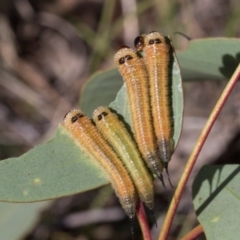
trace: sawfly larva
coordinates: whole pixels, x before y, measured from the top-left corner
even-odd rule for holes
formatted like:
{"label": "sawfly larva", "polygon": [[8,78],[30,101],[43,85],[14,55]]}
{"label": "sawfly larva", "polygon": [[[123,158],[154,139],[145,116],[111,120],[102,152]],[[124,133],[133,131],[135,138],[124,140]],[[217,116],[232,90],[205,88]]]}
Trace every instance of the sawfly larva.
{"label": "sawfly larva", "polygon": [[162,175],[163,165],[159,158],[157,148],[157,144],[152,122],[152,118],[150,108],[150,100],[148,82],[148,75],[146,67],[144,61],[139,57],[135,51],[127,47],[123,47],[114,55],[114,60],[124,81],[126,84],[126,86],[132,121],[132,126],[135,139],[138,145],[140,151],[144,160],[153,173],[156,174],[161,181],[164,189],[166,189],[164,181]]}
{"label": "sawfly larva", "polygon": [[171,79],[170,75],[171,71],[170,66],[172,59],[171,59],[173,51],[171,46],[170,39],[157,32],[151,32],[151,33],[137,37],[134,42],[135,46],[138,51],[142,51],[144,56],[143,58],[147,68],[149,80],[150,96],[150,104],[152,113],[154,130],[157,140],[157,142],[160,158],[163,164],[167,174],[169,182],[172,186],[169,175],[168,170],[168,164],[171,158],[174,149],[173,130],[173,124],[170,93]]}
{"label": "sawfly larva", "polygon": [[129,133],[124,124],[118,117],[116,113],[112,112],[108,107],[98,107],[93,113],[93,119],[98,129],[104,137],[113,148],[123,162],[130,174],[135,185],[140,198],[143,203],[153,212],[154,204],[154,196],[153,181],[152,177],[149,173],[140,154],[136,144]]}
{"label": "sawfly larva", "polygon": [[66,129],[69,134],[74,140],[76,144],[98,164],[99,164],[104,172],[106,172],[109,179],[119,199],[122,206],[126,213],[129,217],[131,221],[135,218],[137,198],[136,190],[132,181],[128,173],[123,164],[117,155],[102,136],[97,129],[93,124],[90,119],[79,110],[71,110],[65,117],[62,126]]}

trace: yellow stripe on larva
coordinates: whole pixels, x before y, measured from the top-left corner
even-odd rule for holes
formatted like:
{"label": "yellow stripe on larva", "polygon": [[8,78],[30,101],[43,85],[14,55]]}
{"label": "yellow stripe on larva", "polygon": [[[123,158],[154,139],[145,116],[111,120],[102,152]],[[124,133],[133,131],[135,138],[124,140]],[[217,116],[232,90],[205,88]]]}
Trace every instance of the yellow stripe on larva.
{"label": "yellow stripe on larva", "polygon": [[93,113],[93,119],[97,127],[103,136],[113,148],[123,162],[130,174],[136,187],[138,193],[142,202],[152,211],[154,207],[154,193],[152,177],[147,170],[135,143],[130,135],[123,122],[118,118],[117,114],[113,113],[108,107],[98,107]]}
{"label": "yellow stripe on larva", "polygon": [[172,51],[170,43],[168,38],[164,36],[157,32],[152,32],[146,35],[143,35],[135,39],[135,45],[138,50],[143,49],[144,59],[148,71],[149,79],[150,95],[154,129],[157,139],[158,147],[160,156],[168,175],[168,162],[170,161],[174,146],[173,135],[173,121],[171,115],[172,115],[171,110],[172,112],[170,101],[170,64]]}
{"label": "yellow stripe on larva", "polygon": [[86,116],[81,111],[77,110],[71,110],[66,116],[62,125],[66,129],[77,145],[79,145],[82,150],[98,163],[107,174],[112,185],[115,190],[116,194],[119,198],[121,204],[123,208],[131,220],[135,217],[137,197],[135,188],[133,183],[127,171],[115,152],[112,149],[101,135],[97,129],[92,123],[90,119]]}
{"label": "yellow stripe on larva", "polygon": [[152,172],[156,174],[162,182],[163,186],[165,187],[162,176],[162,172],[163,166],[158,156],[156,140],[154,132],[152,123],[152,119],[150,109],[150,100],[148,84],[148,76],[146,68],[143,59],[139,58],[137,54],[131,49],[127,47],[123,47],[115,54],[114,59],[116,63],[126,85],[127,91],[131,114],[132,122],[133,133],[143,158]]}

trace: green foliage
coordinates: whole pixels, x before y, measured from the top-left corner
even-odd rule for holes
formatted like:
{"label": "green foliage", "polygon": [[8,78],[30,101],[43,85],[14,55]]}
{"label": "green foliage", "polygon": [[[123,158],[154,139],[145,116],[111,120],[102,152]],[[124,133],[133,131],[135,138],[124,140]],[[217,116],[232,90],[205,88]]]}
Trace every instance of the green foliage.
{"label": "green foliage", "polygon": [[94,74],[86,83],[83,87],[81,93],[80,106],[82,111],[91,118],[92,116],[92,112],[99,106],[108,106],[116,97],[117,93],[120,89],[123,84],[123,81],[120,75],[116,69],[109,69],[109,70],[102,72],[104,71],[99,71]]}
{"label": "green foliage", "polygon": [[83,154],[80,149],[69,136],[68,136],[63,128],[59,127],[54,138],[46,143],[38,146],[18,158],[11,158],[0,162],[0,196],[1,201],[18,202],[31,202],[44,200],[69,195],[88,190],[101,186],[108,183],[103,172],[99,171],[92,161]]}
{"label": "green foliage", "polygon": [[[180,65],[182,78],[184,81],[195,80],[225,80],[229,78],[235,70],[240,59],[240,39],[215,38],[210,39],[201,39],[190,41],[189,46],[186,50],[177,52],[176,54]],[[93,75],[86,83],[82,91],[80,105],[82,110],[89,116],[91,116],[92,111],[97,107],[101,105],[105,106],[110,104],[114,100],[117,93],[122,85],[123,81],[116,68],[114,68],[105,72],[103,75],[101,71]]]}
{"label": "green foliage", "polygon": [[240,165],[225,165],[223,166],[204,166],[199,172],[193,183],[192,191],[194,207],[199,221],[203,227],[207,239],[217,239],[221,240],[230,239],[237,239],[239,238],[240,212],[240,184],[239,186],[240,178]]}
{"label": "green foliage", "polygon": [[225,80],[230,78],[238,65],[240,58],[240,39],[220,38],[211,38],[209,39],[200,39],[194,40],[189,42],[189,46],[186,50],[178,52],[177,56],[179,60],[182,74],[184,80]]}
{"label": "green foliage", "polygon": [[44,202],[32,203],[26,204],[14,203],[16,204],[10,203],[0,203],[0,239],[3,240],[18,240],[25,236],[31,228],[35,225],[37,220],[38,220],[40,212],[42,210],[50,205],[51,201],[46,201]]}
{"label": "green foliage", "polygon": [[[182,80],[181,78],[179,66],[176,58],[175,58],[172,71],[172,84],[171,88],[172,96],[173,116],[174,120],[174,136],[175,145],[176,145],[179,139],[182,127],[183,104],[183,97]],[[110,104],[110,107],[114,109],[120,114],[124,117],[124,119],[127,123],[131,125],[130,111],[127,99],[127,96],[125,84],[123,86],[118,93],[117,96],[116,100]]]}
{"label": "green foliage", "polygon": [[[17,202],[29,202],[40,201],[74,194],[96,188],[108,183],[106,176],[81,150],[67,134],[63,128],[59,126],[52,140],[36,147],[18,158],[11,158],[0,162],[0,201]],[[199,220],[203,227],[208,239],[237,239],[236,230],[239,224],[239,179],[239,165],[217,166],[203,167],[196,178],[193,185],[193,192],[194,206]],[[198,40],[190,41],[189,47],[185,50],[177,53],[181,68],[182,75],[184,80],[224,80],[232,74],[240,58],[240,41],[236,39],[231,39],[215,38],[217,39]],[[108,105],[122,115],[127,124],[131,125],[131,119],[125,87],[119,74],[115,68],[104,72],[98,72],[86,83],[82,91],[80,104],[83,111],[90,117],[95,108],[102,105]],[[172,71],[173,80],[172,85],[172,99],[174,122],[174,139],[176,145],[180,136],[182,124],[183,100],[180,71],[176,59]],[[42,204],[31,209],[31,205],[21,206],[20,211],[36,216]],[[5,207],[1,204],[0,209]],[[24,210],[25,206],[30,207]]]}
{"label": "green foliage", "polygon": [[[50,141],[37,147],[18,158],[11,158],[4,161],[0,162],[0,200],[14,202],[27,202],[40,201],[78,193],[102,186],[108,182],[103,172],[99,170],[92,160],[87,157],[68,135],[62,127],[59,127],[54,138]],[[175,58],[172,71],[172,98],[174,122],[174,138],[176,144],[180,135],[182,124],[183,100],[183,94],[181,82],[180,70]],[[130,120],[130,113],[128,109],[128,101],[125,86],[123,86],[119,92],[115,100],[110,106],[123,116],[124,120],[131,125]],[[95,92],[106,93],[107,83],[104,85],[99,84],[103,79],[112,81],[116,80],[111,76],[111,72],[108,71],[105,78],[105,73],[97,75],[100,80],[90,81],[92,85],[91,94]],[[89,103],[93,106],[90,100],[85,104]],[[93,86],[96,81],[97,87]],[[86,109],[91,109],[86,105]],[[98,99],[95,101],[99,103]]]}

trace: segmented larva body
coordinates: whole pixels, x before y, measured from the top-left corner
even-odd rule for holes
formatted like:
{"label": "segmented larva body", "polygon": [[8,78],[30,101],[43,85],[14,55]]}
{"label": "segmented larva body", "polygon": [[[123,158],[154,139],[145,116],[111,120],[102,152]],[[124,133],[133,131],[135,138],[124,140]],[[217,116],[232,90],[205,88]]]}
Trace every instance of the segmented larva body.
{"label": "segmented larva body", "polygon": [[126,85],[132,120],[132,127],[135,139],[138,145],[140,151],[144,160],[153,173],[154,173],[159,177],[162,182],[163,186],[165,187],[162,176],[162,171],[163,167],[162,163],[159,159],[157,148],[156,139],[152,123],[152,119],[150,109],[150,100],[148,82],[148,76],[146,68],[143,59],[139,58],[135,51],[127,47],[123,47],[114,55],[114,60],[118,67],[120,74],[121,74]]}
{"label": "segmented larva body", "polygon": [[157,32],[152,32],[148,34],[140,36],[135,39],[135,45],[138,51],[143,51],[144,56],[144,60],[147,68],[149,77],[150,97],[151,108],[153,119],[153,124],[158,146],[160,158],[168,174],[168,162],[169,162],[174,148],[173,131],[173,121],[171,116],[170,95],[170,66],[171,56],[172,52],[170,43],[168,38],[164,36]]}
{"label": "segmented larva body", "polygon": [[152,177],[147,170],[139,152],[136,144],[133,140],[125,126],[123,122],[118,118],[117,114],[113,113],[108,107],[98,107],[93,113],[93,119],[97,127],[103,136],[113,148],[123,162],[130,174],[136,187],[137,191],[142,202],[152,211],[154,207],[154,196],[153,181]]}
{"label": "segmented larva body", "polygon": [[97,129],[92,123],[90,119],[79,110],[71,110],[66,116],[62,125],[67,131],[74,140],[77,145],[101,166],[104,172],[106,172],[113,187],[118,197],[123,208],[131,220],[135,217],[137,197],[136,190],[132,181],[128,173],[123,164],[117,155],[101,135]]}

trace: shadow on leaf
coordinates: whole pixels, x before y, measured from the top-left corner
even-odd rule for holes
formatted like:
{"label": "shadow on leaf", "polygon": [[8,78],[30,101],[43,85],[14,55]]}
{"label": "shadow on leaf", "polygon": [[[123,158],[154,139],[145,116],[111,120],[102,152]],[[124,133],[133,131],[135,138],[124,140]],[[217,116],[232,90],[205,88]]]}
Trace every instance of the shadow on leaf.
{"label": "shadow on leaf", "polygon": [[240,62],[240,53],[238,53],[237,52],[236,57],[235,57],[229,54],[225,54],[222,58],[223,66],[220,67],[219,70],[225,77],[229,79],[232,75],[236,69],[238,65]]}
{"label": "shadow on leaf", "polygon": [[[199,216],[204,210],[217,196],[239,173],[240,171],[240,166],[238,166],[229,174],[227,178],[225,178],[221,183],[221,174],[225,166],[221,166],[204,166],[199,172],[193,184],[192,191],[192,195],[194,200],[198,195],[203,184],[205,180],[208,180],[210,186],[210,190],[209,195],[196,211],[197,216]],[[216,174],[218,174],[217,179],[217,187],[213,187],[213,181],[215,177],[216,179]],[[200,202],[204,199],[199,199]]]}

